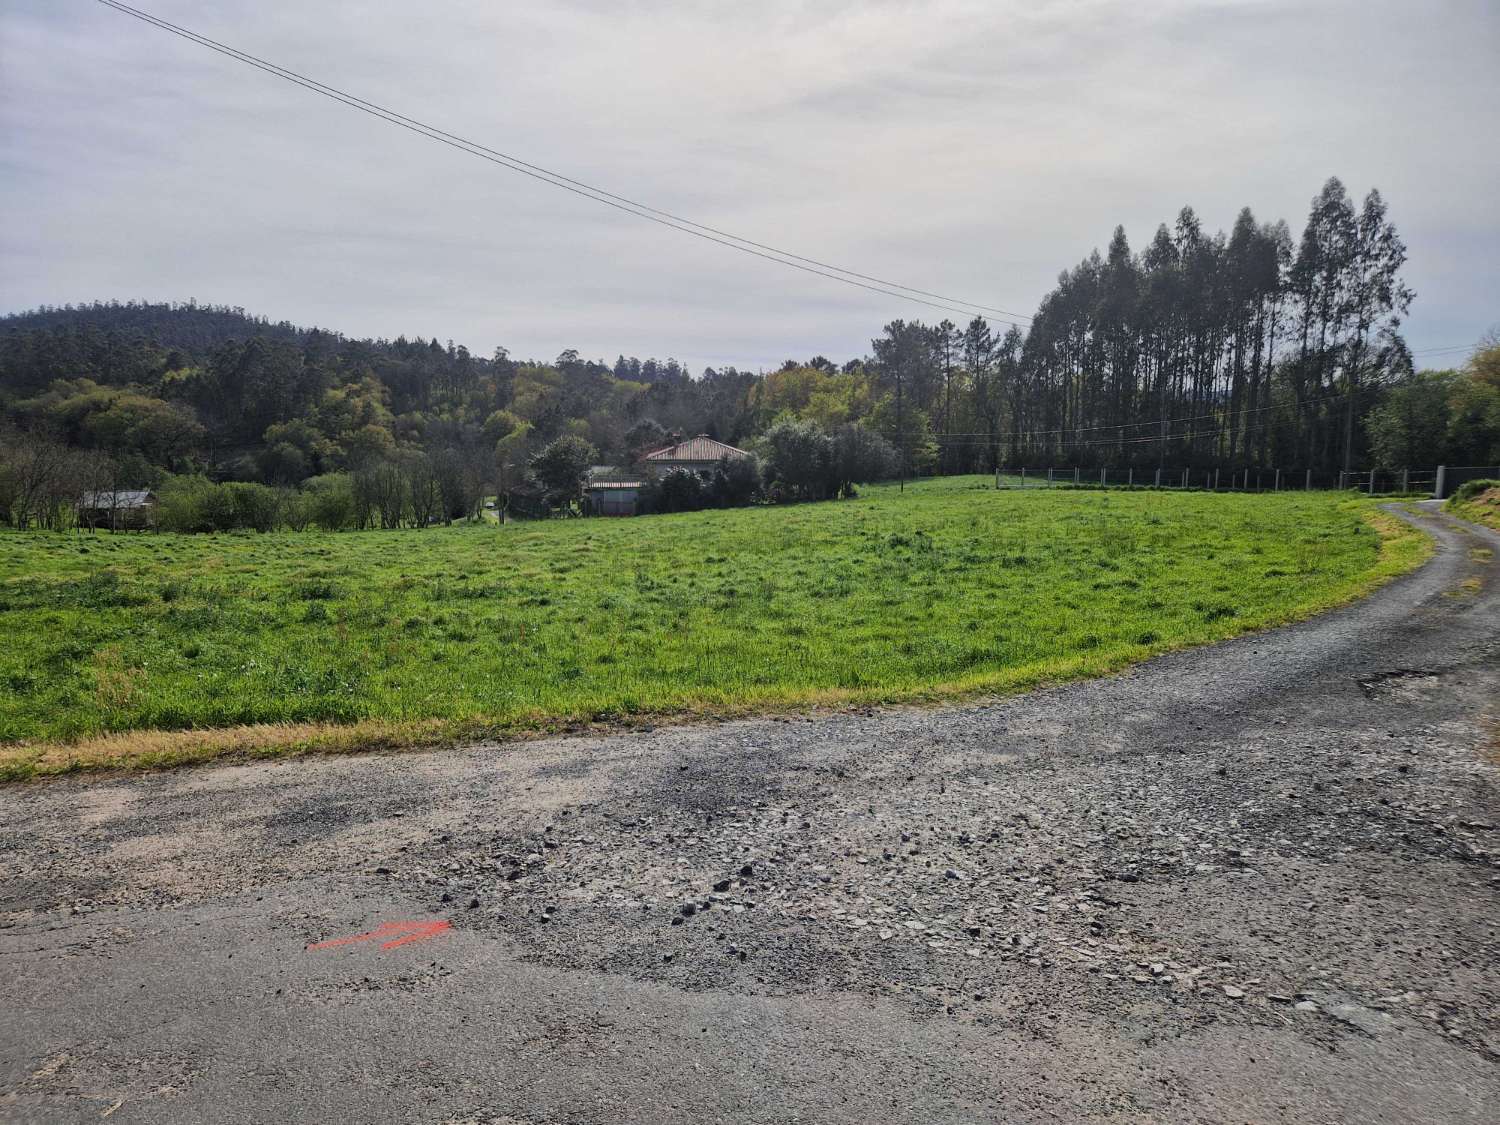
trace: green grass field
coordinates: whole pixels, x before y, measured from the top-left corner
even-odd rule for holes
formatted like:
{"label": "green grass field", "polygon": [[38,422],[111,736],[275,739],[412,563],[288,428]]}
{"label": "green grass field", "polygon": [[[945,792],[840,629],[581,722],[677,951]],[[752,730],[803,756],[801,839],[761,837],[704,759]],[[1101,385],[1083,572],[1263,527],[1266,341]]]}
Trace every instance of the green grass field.
{"label": "green grass field", "polygon": [[1232,495],[991,490],[986,478],[954,478],[868,490],[856,501],[658,517],[389,532],[201,535],[0,534],[0,775],[13,778],[92,765],[163,764],[237,750],[259,753],[412,743],[668,714],[734,713],[771,706],[932,698],[1105,672],[1158,652],[1293,619],[1352,597],[1425,558],[1427,539],[1359,502],[1328,494]]}

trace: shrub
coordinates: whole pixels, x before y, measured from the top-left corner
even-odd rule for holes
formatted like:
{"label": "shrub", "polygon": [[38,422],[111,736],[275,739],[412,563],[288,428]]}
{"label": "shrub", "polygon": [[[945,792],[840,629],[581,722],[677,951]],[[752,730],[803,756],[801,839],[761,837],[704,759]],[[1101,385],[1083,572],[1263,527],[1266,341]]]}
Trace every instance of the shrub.
{"label": "shrub", "polygon": [[287,488],[279,488],[277,492],[277,502],[281,523],[291,530],[300,532],[305,530],[313,520],[313,499],[310,494]]}
{"label": "shrub", "polygon": [[276,490],[263,485],[244,482],[213,483],[204,476],[174,477],[159,488],[158,525],[165,530],[181,532],[211,532],[246,528],[262,531],[273,530],[279,522],[279,500]]}
{"label": "shrub", "polygon": [[303,496],[309,506],[310,520],[323,530],[330,531],[340,530],[353,526],[356,521],[357,508],[352,477],[346,473],[336,473],[312,478],[305,483]]}
{"label": "shrub", "polygon": [[196,475],[172,478],[164,483],[158,491],[159,506],[157,516],[158,526],[164,530],[180,532],[200,532],[217,530],[216,486],[205,477]]}
{"label": "shrub", "polygon": [[786,491],[803,499],[820,499],[829,492],[832,451],[830,440],[815,423],[788,418],[783,418],[774,423],[762,436],[760,440],[766,463],[766,478]]}
{"label": "shrub", "polygon": [[752,503],[759,493],[761,485],[760,467],[757,459],[752,456],[739,458],[721,458],[706,491],[708,502],[718,507],[740,507]]}
{"label": "shrub", "polygon": [[675,468],[666,472],[657,483],[654,493],[655,510],[663,512],[681,512],[698,510],[704,506],[703,486],[699,477],[694,473],[685,469]]}
{"label": "shrub", "polygon": [[1492,488],[1500,488],[1500,480],[1494,479],[1478,479],[1465,482],[1450,496],[1447,502],[1450,505],[1456,505],[1467,501]]}
{"label": "shrub", "polygon": [[245,528],[263,532],[274,530],[279,521],[279,499],[276,490],[265,485],[245,482],[229,482],[217,486],[223,497],[230,522],[223,529]]}
{"label": "shrub", "polygon": [[892,478],[899,472],[899,450],[883,437],[858,424],[850,423],[840,427],[831,435],[831,464],[839,489],[847,496],[853,496],[855,483],[866,483]]}

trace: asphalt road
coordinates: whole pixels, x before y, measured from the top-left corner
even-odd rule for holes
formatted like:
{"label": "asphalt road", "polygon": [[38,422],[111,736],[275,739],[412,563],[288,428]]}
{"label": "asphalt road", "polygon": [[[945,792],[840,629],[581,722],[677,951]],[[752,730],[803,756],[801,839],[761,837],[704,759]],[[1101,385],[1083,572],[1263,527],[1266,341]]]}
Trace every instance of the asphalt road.
{"label": "asphalt road", "polygon": [[1156,660],[1119,677],[967,706],[823,714],[419,754],[315,759],[0,788],[0,1118],[9,1121],[226,1122],[462,1122],[1493,1121],[1500,1091],[1500,538],[1427,514],[1441,547],[1429,565],[1359,604],[1296,627]]}

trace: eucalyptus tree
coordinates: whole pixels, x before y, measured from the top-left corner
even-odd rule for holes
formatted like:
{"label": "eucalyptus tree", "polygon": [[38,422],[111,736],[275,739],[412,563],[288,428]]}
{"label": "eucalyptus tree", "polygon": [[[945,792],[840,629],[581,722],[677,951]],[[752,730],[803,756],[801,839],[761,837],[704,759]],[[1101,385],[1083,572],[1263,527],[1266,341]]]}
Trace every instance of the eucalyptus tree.
{"label": "eucalyptus tree", "polygon": [[[999,464],[999,436],[1006,392],[996,361],[996,342],[988,322],[982,317],[975,316],[961,335],[963,364],[972,398],[972,414],[985,430],[985,469],[992,472]],[[972,448],[967,442],[962,448]]]}
{"label": "eucalyptus tree", "polygon": [[924,414],[930,404],[935,366],[933,352],[934,332],[919,322],[896,320],[886,326],[883,336],[872,341],[875,369],[881,387],[894,395],[895,416],[892,431],[884,435],[896,446],[900,455],[899,473],[903,483],[910,467],[914,437],[909,410],[913,406]]}

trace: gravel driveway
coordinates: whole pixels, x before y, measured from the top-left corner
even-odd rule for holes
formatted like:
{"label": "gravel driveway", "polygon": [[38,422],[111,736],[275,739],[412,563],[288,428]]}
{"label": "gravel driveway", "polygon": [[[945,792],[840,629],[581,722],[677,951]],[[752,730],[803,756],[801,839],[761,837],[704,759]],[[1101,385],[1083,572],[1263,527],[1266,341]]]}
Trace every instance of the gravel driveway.
{"label": "gravel driveway", "polygon": [[1360,604],[1295,627],[1155,660],[1122,676],[964,706],[832,713],[405,755],[314,759],[0,788],[0,1119],[20,1121],[310,1121],[542,1122],[1493,1121],[1500,1089],[1500,538],[1427,511],[1420,517],[1441,543],[1434,562]]}

